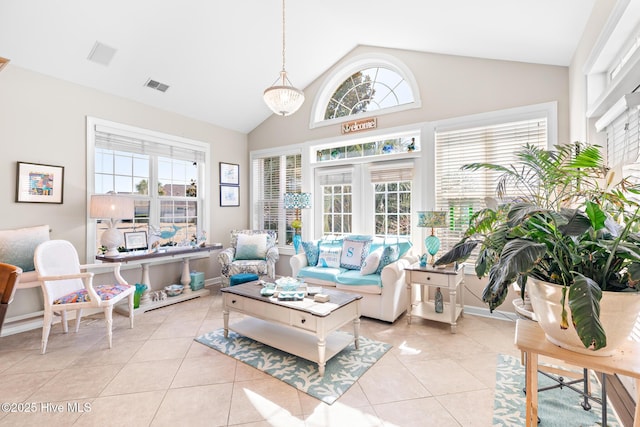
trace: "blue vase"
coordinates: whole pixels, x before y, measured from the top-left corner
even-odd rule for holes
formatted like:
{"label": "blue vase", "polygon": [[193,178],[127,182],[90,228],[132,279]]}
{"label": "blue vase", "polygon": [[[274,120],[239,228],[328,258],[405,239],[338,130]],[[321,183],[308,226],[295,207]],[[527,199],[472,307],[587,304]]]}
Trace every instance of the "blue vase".
{"label": "blue vase", "polygon": [[295,251],[296,255],[297,253],[298,255],[301,242],[301,235],[299,234],[294,234],[293,239],[293,244]]}
{"label": "blue vase", "polygon": [[426,267],[427,263],[427,255],[425,254],[423,254],[420,259],[420,267]]}

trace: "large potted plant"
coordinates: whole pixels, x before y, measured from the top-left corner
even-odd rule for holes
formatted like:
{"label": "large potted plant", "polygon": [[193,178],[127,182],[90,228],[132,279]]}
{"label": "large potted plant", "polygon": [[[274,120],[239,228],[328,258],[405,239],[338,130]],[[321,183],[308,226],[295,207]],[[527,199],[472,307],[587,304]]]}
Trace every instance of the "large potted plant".
{"label": "large potted plant", "polygon": [[[517,152],[517,163],[507,166],[476,162],[463,167],[467,170],[490,170],[499,174],[496,191],[499,199],[474,216],[463,238],[449,251],[436,261],[436,265],[465,261],[477,247],[475,270],[478,277],[489,276],[482,297],[492,311],[503,303],[512,283],[518,283],[522,293],[528,292],[537,318],[550,341],[569,349],[583,353],[607,355],[612,353],[630,333],[640,308],[640,295],[637,288],[640,278],[640,237],[637,233],[640,222],[638,204],[630,196],[639,192],[625,179],[613,183],[614,174],[605,167],[598,146],[577,144],[557,146],[552,152],[527,145]],[[613,299],[613,312],[609,313],[604,302]],[[628,315],[622,314],[622,308],[630,303]],[[508,199],[506,194],[518,194],[518,198]]]}

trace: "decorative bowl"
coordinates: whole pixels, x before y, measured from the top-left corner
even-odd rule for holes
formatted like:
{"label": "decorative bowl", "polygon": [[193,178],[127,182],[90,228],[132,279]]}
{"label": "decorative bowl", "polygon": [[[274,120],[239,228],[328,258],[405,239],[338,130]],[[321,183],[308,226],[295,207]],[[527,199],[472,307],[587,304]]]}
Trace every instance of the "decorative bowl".
{"label": "decorative bowl", "polygon": [[173,284],[171,285],[163,287],[165,291],[169,297],[177,296],[181,294],[183,292],[184,286],[182,285],[177,284]]}
{"label": "decorative bowl", "polygon": [[282,277],[284,278],[280,278],[275,281],[278,286],[279,290],[286,291],[296,291],[300,285],[300,282],[296,279],[289,277]]}

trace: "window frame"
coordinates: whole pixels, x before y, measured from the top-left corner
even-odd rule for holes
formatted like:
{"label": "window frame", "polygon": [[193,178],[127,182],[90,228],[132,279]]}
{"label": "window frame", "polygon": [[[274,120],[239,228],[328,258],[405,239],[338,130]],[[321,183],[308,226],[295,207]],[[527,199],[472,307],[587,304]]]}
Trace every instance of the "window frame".
{"label": "window frame", "polygon": [[[302,176],[300,190],[302,192],[309,192],[308,188],[303,184],[309,181],[308,174],[308,168],[305,168],[305,164],[308,165],[308,159],[306,159],[301,146],[297,144],[280,148],[274,148],[254,151],[250,152],[250,210],[250,224],[253,229],[261,229],[260,217],[260,213],[257,207],[257,198],[260,193],[258,178],[256,176],[257,170],[253,166],[256,160],[272,157],[285,157],[293,155],[301,155],[301,174]],[[286,240],[288,226],[295,216],[295,212],[282,209],[283,213],[279,215],[278,220],[277,247],[281,254],[292,255],[295,253],[293,245],[287,245]],[[315,195],[312,194],[313,201],[311,209],[301,209],[300,214],[303,225],[302,229],[303,241],[305,235],[308,235],[308,219],[312,214],[308,212],[313,210],[315,202]],[[286,187],[286,178],[280,181],[282,194],[279,206],[282,206],[284,194]],[[287,171],[279,170],[281,175]]]}
{"label": "window frame", "polygon": [[[329,126],[352,120],[388,114],[422,107],[419,87],[416,79],[410,69],[402,62],[390,55],[379,53],[369,53],[362,55],[356,56],[337,68],[336,71],[327,76],[320,87],[311,110],[309,128],[313,129],[318,127]],[[329,101],[339,85],[356,72],[375,67],[386,68],[399,74],[409,86],[413,96],[413,102],[387,108],[341,117],[325,120],[324,115]]]}
{"label": "window frame", "polygon": [[[198,172],[198,192],[197,198],[187,198],[197,201],[198,211],[196,215],[198,227],[205,231],[211,223],[211,210],[208,205],[209,199],[208,194],[209,188],[207,183],[211,180],[210,155],[211,149],[210,144],[205,142],[129,125],[90,116],[86,116],[86,163],[87,167],[86,184],[86,259],[90,262],[96,258],[95,247],[97,240],[97,221],[90,217],[90,200],[95,188],[96,127],[103,127],[110,128],[123,135],[132,134],[141,135],[151,141],[158,142],[168,146],[185,148],[203,153],[204,160]],[[132,198],[150,200],[150,210],[157,209],[158,220],[160,217],[160,208],[162,197],[157,198],[158,207],[154,207],[154,199],[149,194],[144,196],[131,195]],[[176,197],[172,200],[185,201],[187,197]],[[151,186],[149,182],[149,193],[151,193]],[[152,169],[157,165],[150,165]],[[150,171],[150,178],[154,175]]]}

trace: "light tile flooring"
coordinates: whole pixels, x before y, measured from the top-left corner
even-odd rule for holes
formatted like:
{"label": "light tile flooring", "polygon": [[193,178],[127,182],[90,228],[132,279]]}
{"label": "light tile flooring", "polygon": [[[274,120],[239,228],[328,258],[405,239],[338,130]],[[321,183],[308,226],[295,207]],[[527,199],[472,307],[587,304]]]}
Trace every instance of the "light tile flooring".
{"label": "light tile flooring", "polygon": [[307,427],[336,426],[491,426],[497,353],[519,355],[513,344],[515,323],[468,315],[460,320],[457,334],[450,334],[449,325],[416,319],[408,326],[404,315],[392,325],[364,318],[361,324],[361,335],[392,344],[393,348],[333,405],[327,405],[270,376],[194,341],[195,336],[222,327],[221,297],[218,289],[212,289],[212,296],[199,298],[138,315],[133,329],[128,329],[128,318],[114,313],[113,349],[107,349],[103,317],[97,314],[82,321],[79,333],[63,334],[58,324],[52,330],[46,355],[39,354],[41,331],[36,330],[0,338],[0,402],[13,403],[24,402],[20,409],[31,413],[9,413],[0,411],[0,426],[199,426],[300,426]]}

